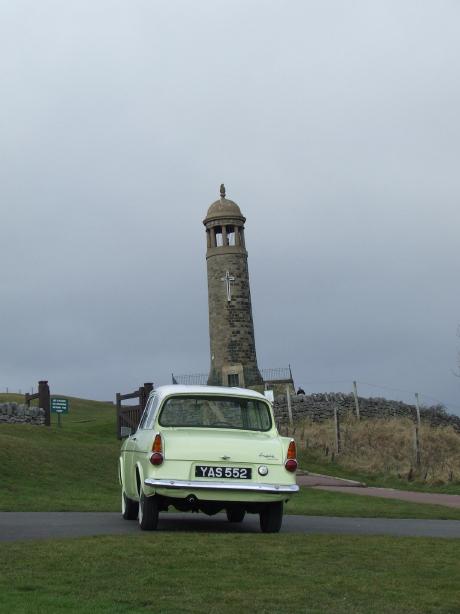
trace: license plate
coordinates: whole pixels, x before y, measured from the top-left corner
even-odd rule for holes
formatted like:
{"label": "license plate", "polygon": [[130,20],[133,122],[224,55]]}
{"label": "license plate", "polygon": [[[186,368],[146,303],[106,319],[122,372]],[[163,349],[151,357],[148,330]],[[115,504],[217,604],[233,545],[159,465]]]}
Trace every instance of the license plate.
{"label": "license plate", "polygon": [[206,478],[236,479],[251,479],[251,468],[205,466],[199,465],[195,467],[195,477]]}

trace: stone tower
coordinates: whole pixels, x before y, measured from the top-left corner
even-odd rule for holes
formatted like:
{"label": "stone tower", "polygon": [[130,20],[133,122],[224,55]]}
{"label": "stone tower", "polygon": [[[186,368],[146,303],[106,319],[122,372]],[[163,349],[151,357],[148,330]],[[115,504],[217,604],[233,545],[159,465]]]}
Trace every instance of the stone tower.
{"label": "stone tower", "polygon": [[222,183],[220,190],[220,198],[210,206],[203,224],[206,228],[207,242],[207,264],[209,319],[211,362],[208,385],[225,385],[246,387],[264,383],[257,365],[251,302],[247,256],[244,233],[244,224],[246,220],[237,204],[225,197],[225,188]]}

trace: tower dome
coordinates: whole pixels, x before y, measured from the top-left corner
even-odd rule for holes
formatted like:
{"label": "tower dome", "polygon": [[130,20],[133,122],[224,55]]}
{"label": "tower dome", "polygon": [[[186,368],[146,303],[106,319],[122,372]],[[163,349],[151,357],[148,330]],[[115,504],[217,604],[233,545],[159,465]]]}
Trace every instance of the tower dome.
{"label": "tower dome", "polygon": [[225,188],[224,184],[221,184],[220,191],[220,199],[219,199],[212,203],[208,209],[204,224],[210,221],[221,218],[239,218],[244,223],[245,219],[238,205],[233,201],[225,197]]}

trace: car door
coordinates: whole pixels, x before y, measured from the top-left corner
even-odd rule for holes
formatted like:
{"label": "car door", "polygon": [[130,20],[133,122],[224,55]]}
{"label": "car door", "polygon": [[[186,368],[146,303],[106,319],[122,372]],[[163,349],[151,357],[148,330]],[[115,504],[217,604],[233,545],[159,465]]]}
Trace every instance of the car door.
{"label": "car door", "polygon": [[123,462],[123,474],[122,478],[124,490],[127,496],[131,498],[137,496],[137,490],[134,469],[134,454],[137,437],[135,433],[126,438],[123,448],[122,460]]}
{"label": "car door", "polygon": [[124,468],[123,483],[125,491],[128,497],[132,497],[137,496],[137,486],[135,476],[136,456],[137,458],[139,437],[142,431],[142,427],[145,423],[151,403],[149,401],[146,406],[141,417],[136,431],[129,436],[126,440],[123,447],[123,464]]}
{"label": "car door", "polygon": [[[153,417],[159,400],[158,395],[153,394],[149,399],[136,431],[131,437],[129,443],[131,452],[130,455],[130,474],[135,484],[135,470],[138,462],[142,465],[148,462],[148,450],[150,450],[153,442]],[[135,486],[137,495],[137,483]]]}

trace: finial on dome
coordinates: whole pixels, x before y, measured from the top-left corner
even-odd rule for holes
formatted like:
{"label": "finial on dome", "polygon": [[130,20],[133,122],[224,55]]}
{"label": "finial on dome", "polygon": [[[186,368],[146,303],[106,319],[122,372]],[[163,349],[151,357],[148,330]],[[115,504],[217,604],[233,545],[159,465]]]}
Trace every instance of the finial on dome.
{"label": "finial on dome", "polygon": [[220,186],[220,196],[221,198],[225,198],[226,194],[225,186],[226,185],[222,184]]}

